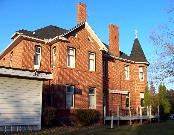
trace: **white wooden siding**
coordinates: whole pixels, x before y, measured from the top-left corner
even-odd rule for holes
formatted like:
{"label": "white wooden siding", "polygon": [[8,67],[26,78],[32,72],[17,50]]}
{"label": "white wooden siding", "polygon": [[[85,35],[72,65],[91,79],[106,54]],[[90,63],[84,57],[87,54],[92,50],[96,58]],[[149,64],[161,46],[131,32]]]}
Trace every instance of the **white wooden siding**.
{"label": "white wooden siding", "polygon": [[0,77],[0,126],[9,125],[36,125],[41,128],[41,119],[42,101],[42,81],[33,80],[25,79],[21,79],[4,77]]}

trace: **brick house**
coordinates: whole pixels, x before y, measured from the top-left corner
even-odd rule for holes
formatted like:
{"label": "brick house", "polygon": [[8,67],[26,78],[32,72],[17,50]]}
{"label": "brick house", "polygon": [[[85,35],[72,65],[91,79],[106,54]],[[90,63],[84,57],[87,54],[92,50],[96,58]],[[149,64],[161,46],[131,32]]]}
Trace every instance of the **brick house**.
{"label": "brick house", "polygon": [[131,106],[135,108],[140,105],[141,98],[143,94],[145,87],[147,84],[147,69],[148,63],[138,40],[138,38],[135,39],[132,50],[131,55],[129,56],[119,50],[119,40],[118,27],[113,24],[109,25],[109,46],[103,43],[98,37],[87,22],[86,19],[86,5],[80,2],[77,7],[77,26],[76,26],[69,30],[50,25],[43,28],[32,31],[24,30],[20,30],[15,32],[12,37],[13,41],[2,53],[0,56],[0,66],[10,67],[24,69],[47,72],[51,72],[53,75],[53,80],[45,81],[43,85],[43,107],[52,106],[56,107],[60,113],[59,115],[66,116],[74,109],[85,108],[96,109],[103,115],[103,106],[107,107],[107,114],[110,110],[114,111],[119,104],[123,107],[128,107],[127,103],[127,99],[129,99]]}

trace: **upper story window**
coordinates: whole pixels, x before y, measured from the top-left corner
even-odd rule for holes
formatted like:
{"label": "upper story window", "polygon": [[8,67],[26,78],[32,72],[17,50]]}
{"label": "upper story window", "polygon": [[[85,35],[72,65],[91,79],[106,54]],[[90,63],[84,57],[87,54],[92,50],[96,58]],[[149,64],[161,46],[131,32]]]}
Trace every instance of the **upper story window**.
{"label": "upper story window", "polygon": [[125,80],[129,80],[129,65],[125,65],[124,69],[125,71]]}
{"label": "upper story window", "polygon": [[66,108],[69,109],[73,108],[74,106],[74,86],[69,85],[69,86],[66,87]]}
{"label": "upper story window", "polygon": [[51,62],[53,62],[52,65],[54,68],[56,64],[56,47],[53,47],[52,52],[53,61]]}
{"label": "upper story window", "polygon": [[139,77],[140,81],[144,81],[144,76],[143,67],[139,67]]}
{"label": "upper story window", "polygon": [[89,108],[92,109],[96,109],[96,89],[94,88],[89,88]]}
{"label": "upper story window", "polygon": [[13,55],[13,50],[10,54],[10,67],[12,67],[12,63]]}
{"label": "upper story window", "polygon": [[40,67],[41,61],[41,47],[39,46],[35,46],[35,50],[34,61],[34,68],[37,69]]}
{"label": "upper story window", "polygon": [[89,52],[89,71],[95,71],[96,64],[95,61],[96,63],[95,57],[95,53],[93,52]]}
{"label": "upper story window", "polygon": [[68,47],[68,55],[67,62],[67,66],[71,68],[75,68],[75,48]]}
{"label": "upper story window", "polygon": [[140,99],[141,107],[144,107],[144,92],[141,92],[140,95]]}

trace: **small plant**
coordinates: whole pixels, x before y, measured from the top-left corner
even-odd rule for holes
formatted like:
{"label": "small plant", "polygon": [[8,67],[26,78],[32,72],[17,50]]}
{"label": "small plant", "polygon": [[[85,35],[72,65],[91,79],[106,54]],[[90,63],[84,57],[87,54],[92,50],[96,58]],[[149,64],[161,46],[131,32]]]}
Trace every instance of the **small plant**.
{"label": "small plant", "polygon": [[97,123],[100,119],[100,113],[97,111],[93,109],[77,109],[79,110],[75,110],[74,115],[74,122],[78,125],[82,126],[86,126],[91,125]]}
{"label": "small plant", "polygon": [[56,110],[57,112],[56,108],[52,107],[48,107],[44,108],[42,115],[43,124],[46,126],[53,126],[54,122],[56,118]]}

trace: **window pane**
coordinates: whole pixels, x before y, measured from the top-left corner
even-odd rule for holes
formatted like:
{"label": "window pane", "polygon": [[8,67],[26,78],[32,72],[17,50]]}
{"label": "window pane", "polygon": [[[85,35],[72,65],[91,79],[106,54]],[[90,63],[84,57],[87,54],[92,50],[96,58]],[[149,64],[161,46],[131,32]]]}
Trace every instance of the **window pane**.
{"label": "window pane", "polygon": [[34,65],[40,65],[41,57],[41,47],[35,46],[35,52],[34,61]]}
{"label": "window pane", "polygon": [[38,53],[40,53],[40,47],[35,46],[37,47],[35,47],[35,52]]}
{"label": "window pane", "polygon": [[91,108],[95,108],[95,96],[94,95],[90,95],[89,98],[89,107]]}
{"label": "window pane", "polygon": [[74,68],[75,66],[75,49],[73,48],[68,48],[68,66]]}
{"label": "window pane", "polygon": [[95,88],[90,88],[89,91],[89,108],[91,108],[95,109],[96,107],[96,99]]}
{"label": "window pane", "polygon": [[72,86],[67,86],[66,99],[66,108],[69,108],[69,110],[72,106],[73,108],[74,100],[74,87]]}
{"label": "window pane", "polygon": [[89,70],[91,71],[95,71],[95,53],[89,53]]}
{"label": "window pane", "polygon": [[89,90],[89,94],[95,94],[95,88],[90,88]]}
{"label": "window pane", "polygon": [[69,108],[73,107],[73,95],[71,94],[67,94],[66,105],[67,108]]}

